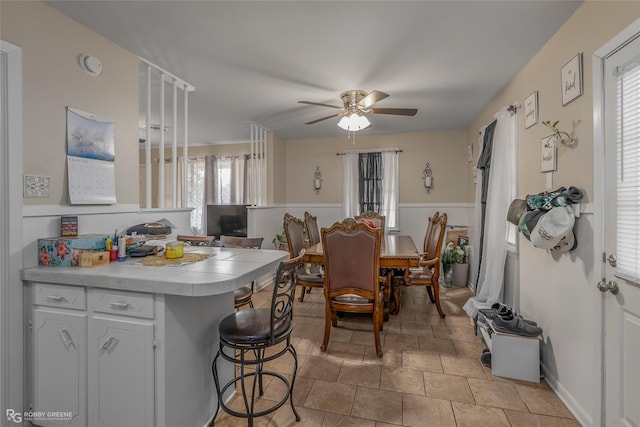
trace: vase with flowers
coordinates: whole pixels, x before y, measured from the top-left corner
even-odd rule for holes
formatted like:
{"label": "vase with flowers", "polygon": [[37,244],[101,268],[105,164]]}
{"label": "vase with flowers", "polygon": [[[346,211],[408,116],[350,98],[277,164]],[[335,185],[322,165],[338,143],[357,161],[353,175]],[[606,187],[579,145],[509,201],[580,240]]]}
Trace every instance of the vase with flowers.
{"label": "vase with flowers", "polygon": [[461,243],[457,245],[449,241],[442,252],[442,260],[444,284],[446,286],[451,285],[460,286],[464,286],[466,282],[468,270],[469,246]]}

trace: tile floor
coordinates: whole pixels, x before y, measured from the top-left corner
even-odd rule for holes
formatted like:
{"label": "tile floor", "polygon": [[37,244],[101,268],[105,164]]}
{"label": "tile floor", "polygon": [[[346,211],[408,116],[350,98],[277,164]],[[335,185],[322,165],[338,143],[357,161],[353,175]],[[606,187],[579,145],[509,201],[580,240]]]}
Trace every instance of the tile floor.
{"label": "tile floor", "polygon": [[[296,301],[294,312],[295,325],[292,341],[298,354],[298,375],[295,383],[293,401],[302,419],[297,424],[288,402],[274,413],[255,419],[254,426],[378,427],[407,426],[426,427],[519,426],[580,426],[543,379],[539,384],[491,376],[491,369],[482,366],[478,359],[485,345],[473,334],[473,324],[461,308],[471,293],[467,288],[441,288],[441,300],[446,317],[441,320],[422,287],[402,287],[402,312],[386,321],[381,336],[384,354],[383,358],[376,358],[370,318],[339,319],[337,328],[332,328],[329,346],[326,352],[319,351],[324,329],[324,304],[322,291],[315,289],[306,295],[304,303]],[[246,421],[221,412],[214,423],[217,427],[246,425]],[[278,401],[284,388],[277,382],[267,384],[263,398],[267,401]],[[270,369],[290,375],[292,358],[288,355],[270,363]],[[256,307],[265,307],[271,298],[270,287],[255,294],[254,300]],[[241,405],[237,396],[230,406]]]}

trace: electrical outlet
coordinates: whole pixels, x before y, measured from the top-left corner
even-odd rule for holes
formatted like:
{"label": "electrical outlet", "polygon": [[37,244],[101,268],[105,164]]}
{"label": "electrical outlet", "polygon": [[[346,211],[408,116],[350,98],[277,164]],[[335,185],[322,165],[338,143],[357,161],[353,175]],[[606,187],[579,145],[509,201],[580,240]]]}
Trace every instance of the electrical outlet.
{"label": "electrical outlet", "polygon": [[46,198],[50,197],[50,176],[24,175],[24,185],[23,196],[26,198]]}

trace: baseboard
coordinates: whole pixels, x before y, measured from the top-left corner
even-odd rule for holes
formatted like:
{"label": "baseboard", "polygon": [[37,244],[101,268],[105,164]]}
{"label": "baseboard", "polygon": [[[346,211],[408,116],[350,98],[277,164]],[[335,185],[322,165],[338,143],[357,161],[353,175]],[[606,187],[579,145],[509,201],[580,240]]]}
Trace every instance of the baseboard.
{"label": "baseboard", "polygon": [[578,403],[568,391],[558,380],[555,376],[549,373],[549,369],[543,364],[541,365],[545,375],[545,380],[550,387],[556,394],[580,424],[585,427],[590,426],[596,427],[593,419]]}

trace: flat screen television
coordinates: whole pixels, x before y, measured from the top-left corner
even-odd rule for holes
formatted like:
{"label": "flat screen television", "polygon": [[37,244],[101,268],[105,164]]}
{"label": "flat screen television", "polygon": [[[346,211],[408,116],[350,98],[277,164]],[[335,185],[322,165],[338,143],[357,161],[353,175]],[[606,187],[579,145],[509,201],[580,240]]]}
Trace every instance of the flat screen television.
{"label": "flat screen television", "polygon": [[207,235],[214,236],[216,240],[219,240],[221,235],[240,237],[247,237],[247,205],[207,205]]}

